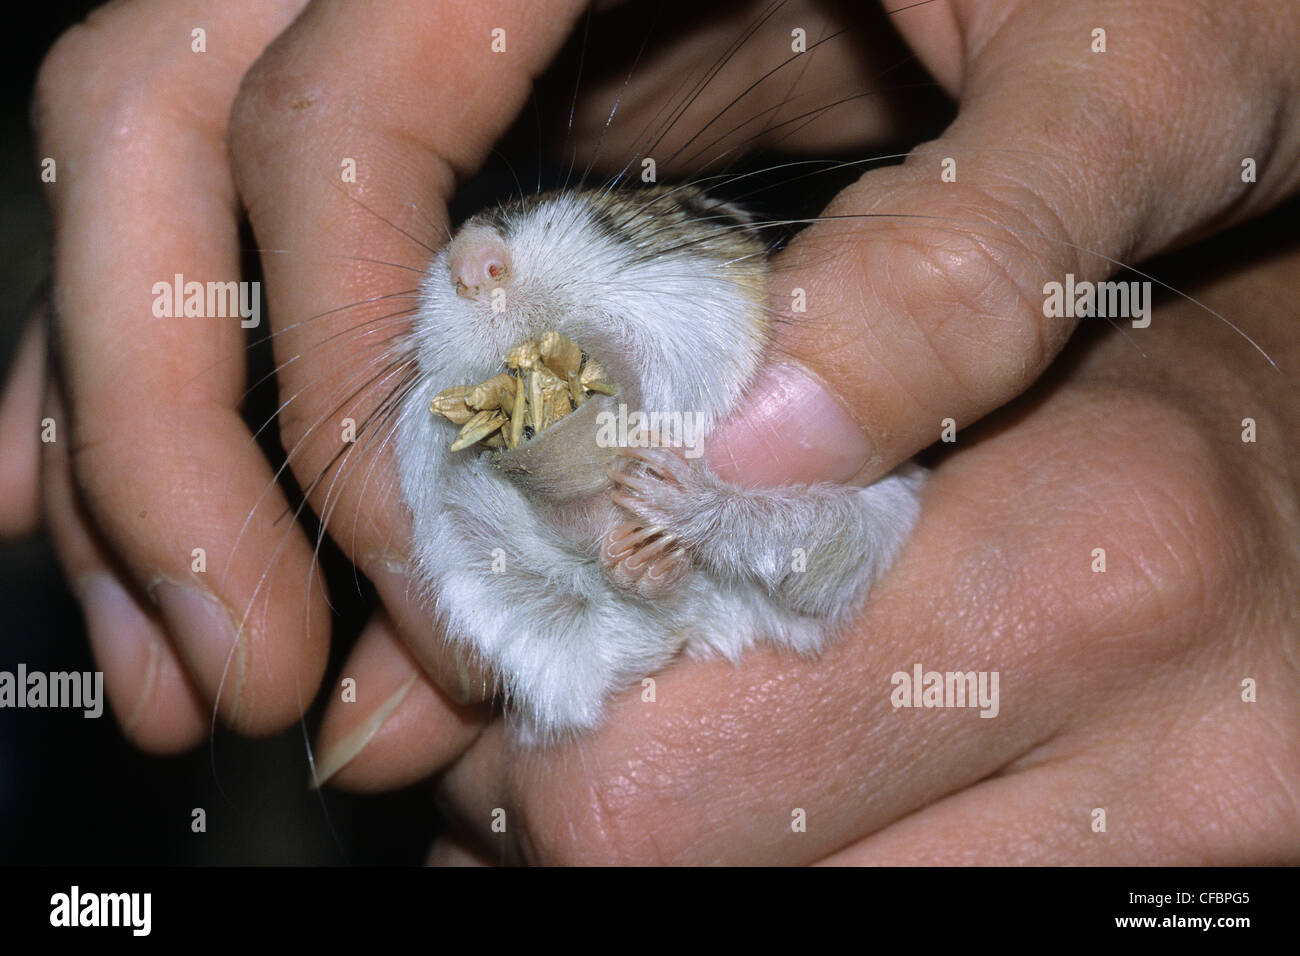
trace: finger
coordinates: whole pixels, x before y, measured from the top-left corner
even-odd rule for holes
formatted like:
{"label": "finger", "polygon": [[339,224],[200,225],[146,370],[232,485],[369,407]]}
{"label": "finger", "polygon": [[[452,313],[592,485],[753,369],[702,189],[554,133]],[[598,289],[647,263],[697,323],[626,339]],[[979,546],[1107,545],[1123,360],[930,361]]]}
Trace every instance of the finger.
{"label": "finger", "polygon": [[38,474],[41,424],[39,415],[45,384],[45,315],[43,310],[31,318],[20,340],[0,401],[0,446],[5,452],[0,458],[0,538],[18,537],[34,531],[39,515]]}
{"label": "finger", "polygon": [[343,669],[339,687],[334,689],[321,727],[315,757],[316,782],[356,791],[382,791],[412,784],[454,760],[478,734],[485,715],[459,707],[433,686],[402,643],[391,621],[381,614],[368,623]]}
{"label": "finger", "polygon": [[[177,274],[197,282],[235,281],[239,276],[234,187],[226,163],[225,122],[239,76],[287,20],[293,4],[265,2],[222,6],[137,2],[107,8],[61,38],[42,66],[35,109],[42,153],[56,159],[58,174],[47,188],[55,223],[53,306],[70,421],[58,423],[68,437],[72,469],[94,524],[137,587],[151,595],[196,686],[232,726],[250,733],[270,732],[295,720],[325,666],[327,616],[319,585],[309,575],[313,554],[298,529],[275,521],[287,506],[237,411],[245,387],[242,318],[186,316],[160,298]],[[197,53],[192,31],[202,24],[207,49]]]}
{"label": "finger", "polygon": [[[408,357],[393,358],[396,341],[407,334],[421,271],[446,234],[446,204],[458,180],[474,171],[526,101],[533,81],[563,41],[583,4],[574,0],[542,7],[464,1],[451,3],[398,2],[377,9],[365,4],[313,3],[257,64],[243,84],[231,126],[238,184],[262,250],[274,323],[282,400],[281,429],[293,466],[335,539],[380,586],[386,603],[417,590],[407,568],[409,527],[397,491],[391,448],[397,404],[413,381]],[[428,617],[397,614],[415,630],[407,635],[422,662],[440,654]],[[505,53],[492,52],[495,28],[504,29]],[[433,676],[455,694],[445,668],[433,667]],[[348,420],[356,425],[355,441],[346,437]]]}
{"label": "finger", "polygon": [[[82,607],[87,634],[95,660],[103,672],[108,701],[125,736],[143,750],[160,754],[178,753],[200,742],[207,735],[211,712],[187,676],[156,609],[141,597],[131,582],[116,569],[76,494],[65,440],[59,442],[56,430],[43,448],[41,467],[44,519],[65,574]],[[50,388],[44,414],[55,423],[64,418],[56,392]]]}
{"label": "finger", "polygon": [[[1190,696],[1183,690],[1170,699],[1167,686],[1096,723],[1086,733],[1062,736],[1035,759],[942,800],[823,860],[822,864],[855,866],[1022,865],[1284,865],[1294,859],[1300,840],[1296,833],[1294,804],[1279,786],[1275,756],[1298,751],[1294,735],[1287,733],[1300,711],[1293,699],[1272,701],[1270,719],[1261,723],[1237,697],[1212,681],[1201,684]],[[1228,667],[1216,661],[1210,671]]]}
{"label": "finger", "polygon": [[[947,422],[959,429],[1023,391],[1054,358],[1073,329],[1075,310],[1050,304],[1046,284],[1101,281],[1121,262],[1135,262],[1206,229],[1262,210],[1297,188],[1300,136],[1285,97],[1300,73],[1269,33],[1278,25],[1238,24],[1225,31],[1196,15],[1163,18],[1156,8],[1120,3],[1064,10],[1052,4],[1020,3],[1009,12],[1004,6],[974,6],[963,14],[969,58],[962,68],[960,115],[940,139],[917,148],[904,165],[867,174],[829,204],[823,221],[803,232],[773,262],[772,304],[784,320],[776,323],[773,364],[756,384],[742,414],[712,437],[706,455],[721,477],[754,485],[813,480],[872,480],[939,437]],[[1269,67],[1256,72],[1186,69],[1153,74],[1149,64],[1223,62],[1223,58],[1262,59]],[[1273,172],[1243,183],[1241,162],[1259,156]],[[1108,51],[1094,52],[1092,30],[1105,21]],[[1300,28],[1300,12],[1275,8],[1274,17]],[[1143,321],[1135,300],[1121,320]],[[897,24],[908,35],[908,16],[901,14]]]}

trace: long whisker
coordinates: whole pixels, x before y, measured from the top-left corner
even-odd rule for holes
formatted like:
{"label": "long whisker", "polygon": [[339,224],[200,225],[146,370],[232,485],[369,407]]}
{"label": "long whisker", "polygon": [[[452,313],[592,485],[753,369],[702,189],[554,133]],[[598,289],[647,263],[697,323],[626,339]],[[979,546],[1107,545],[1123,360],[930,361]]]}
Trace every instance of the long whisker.
{"label": "long whisker", "polygon": [[[350,334],[371,324],[383,322],[399,328],[407,324],[401,318],[412,313],[413,310],[408,310],[363,323],[330,337],[332,339],[345,334]],[[302,352],[291,357],[260,379],[249,392],[263,384],[276,374],[315,350],[329,343],[326,339],[309,347]],[[284,399],[274,413],[253,434],[254,440],[291,405],[300,396],[316,382],[308,385]],[[363,338],[374,334],[383,329],[368,329],[356,337]],[[385,343],[400,336],[394,335],[380,341]]]}
{"label": "long whisker", "polygon": [[[796,53],[763,74],[733,98],[705,124],[704,124],[668,157],[667,163],[673,162],[692,144],[746,96],[769,78],[775,75],[793,62],[802,60],[808,62],[807,54],[814,52],[817,48],[835,38],[844,34],[848,30],[840,30],[808,47],[806,53]],[[783,99],[776,109],[782,108],[789,101]],[[769,111],[763,110],[760,115]]]}
{"label": "long whisker", "polygon": [[[769,133],[802,121],[803,124],[787,132],[782,139],[792,135],[830,110],[856,100],[909,89],[932,88],[935,84],[927,82],[906,84],[899,86],[861,91],[820,106],[776,123],[769,122],[765,129]],[[696,164],[700,157],[735,133],[767,114],[775,115],[790,104],[788,100],[763,110],[732,127],[691,155],[685,162],[689,166]],[[720,153],[701,168],[708,169],[727,156],[747,148],[748,143],[744,143]]]}
{"label": "long whisker", "polygon": [[786,0],[775,0],[755,18],[715,61],[679,103],[669,112],[669,116],[661,125],[656,133],[648,130],[637,141],[652,137],[652,141],[643,149],[635,149],[632,157],[615,178],[614,182],[620,181],[634,162],[643,156],[654,152],[677,121],[686,114],[698,98],[732,58],[784,4]]}
{"label": "long whisker", "polygon": [[[400,263],[368,257],[329,253],[331,254],[319,254],[321,258],[337,259],[381,265],[423,275],[424,269]],[[303,256],[306,255],[296,250],[286,249],[276,249],[261,247],[244,248],[242,252],[255,253],[262,255],[280,255]]]}
{"label": "long whisker", "polygon": [[[608,132],[622,101],[630,86],[632,79],[658,23],[662,10],[662,5],[656,10],[649,28],[645,32],[636,54],[603,126],[589,160],[580,181],[585,184],[598,160]],[[572,112],[569,123],[572,124]]]}
{"label": "long whisker", "polygon": [[[230,553],[232,560],[256,512],[273,488],[277,487],[299,453],[321,423],[333,418],[361,394],[370,390],[377,383],[392,374],[393,369],[411,360],[399,357],[373,374],[368,374],[358,387],[330,410],[305,429],[303,434],[286,454],[284,462],[275,471],[273,478],[246,517]],[[308,491],[304,493],[303,503],[295,510],[291,504],[272,524],[278,524],[292,510],[295,519],[300,515],[305,504]],[[285,407],[299,396],[295,395],[285,402]]]}
{"label": "long whisker", "polygon": [[570,164],[564,180],[565,189],[569,187],[576,162],[576,144],[572,142],[574,121],[578,96],[581,86],[589,37],[592,14],[592,6],[588,5],[584,16],[582,37],[579,50],[579,58],[576,77],[568,115],[566,137],[572,147],[571,152]]}
{"label": "long whisker", "polygon": [[405,229],[383,216],[351,193],[338,184],[331,180],[325,179],[329,186],[373,216],[381,221],[432,255],[437,254],[437,249],[429,245]]}

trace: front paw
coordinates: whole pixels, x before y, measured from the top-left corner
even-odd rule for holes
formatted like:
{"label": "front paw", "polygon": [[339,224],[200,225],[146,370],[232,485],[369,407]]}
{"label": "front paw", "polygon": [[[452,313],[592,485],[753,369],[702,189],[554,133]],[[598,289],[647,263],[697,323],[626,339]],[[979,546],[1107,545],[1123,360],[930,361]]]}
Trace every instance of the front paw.
{"label": "front paw", "polygon": [[614,485],[610,500],[630,514],[634,520],[619,523],[603,540],[601,552],[602,565],[611,581],[625,590],[647,600],[661,599],[675,591],[689,575],[691,567],[686,530],[690,511],[696,507],[693,498],[704,491],[700,471],[676,451],[660,447],[638,448],[628,447],[620,450],[618,460],[609,476]]}
{"label": "front paw", "polygon": [[609,476],[614,485],[610,500],[633,516],[639,527],[653,534],[667,535],[688,549],[693,543],[692,528],[714,491],[701,460],[689,460],[677,449],[661,447],[626,447],[619,450],[619,459]]}

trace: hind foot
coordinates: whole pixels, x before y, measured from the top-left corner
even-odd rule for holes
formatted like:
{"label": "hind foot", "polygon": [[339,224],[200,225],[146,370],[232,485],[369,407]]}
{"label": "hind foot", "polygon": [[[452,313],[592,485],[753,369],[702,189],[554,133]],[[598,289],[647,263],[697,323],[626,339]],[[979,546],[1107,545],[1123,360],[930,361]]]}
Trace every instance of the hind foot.
{"label": "hind foot", "polygon": [[649,600],[657,600],[672,594],[686,578],[690,570],[690,559],[673,537],[660,529],[645,528],[635,522],[622,522],[606,535],[602,543],[601,560],[607,575],[616,585],[637,596]]}

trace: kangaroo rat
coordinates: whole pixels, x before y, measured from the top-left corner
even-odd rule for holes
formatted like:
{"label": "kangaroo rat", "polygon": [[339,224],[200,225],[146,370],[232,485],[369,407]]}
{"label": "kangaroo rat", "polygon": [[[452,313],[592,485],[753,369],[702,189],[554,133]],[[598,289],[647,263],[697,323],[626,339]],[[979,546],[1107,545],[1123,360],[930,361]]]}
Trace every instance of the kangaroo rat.
{"label": "kangaroo rat", "polygon": [[[598,725],[605,696],[660,669],[680,651],[737,658],[758,640],[802,652],[815,652],[848,620],[900,549],[917,515],[923,469],[909,465],[866,488],[828,485],[743,490],[717,479],[697,454],[642,441],[635,431],[622,448],[602,426],[628,409],[691,417],[704,436],[734,409],[759,367],[768,339],[766,247],[746,212],[687,186],[567,191],[536,195],[471,217],[427,267],[409,349],[416,355],[419,382],[403,400],[395,438],[402,491],[413,514],[413,565],[452,641],[498,673],[508,711],[525,739],[544,740]],[[439,391],[500,375],[507,350],[552,331],[568,337],[604,368],[617,393],[594,394],[557,423],[513,447],[452,449],[459,428],[429,410]]]}

